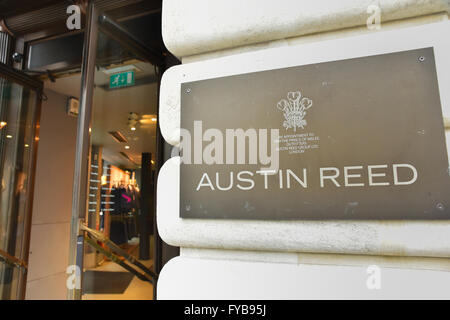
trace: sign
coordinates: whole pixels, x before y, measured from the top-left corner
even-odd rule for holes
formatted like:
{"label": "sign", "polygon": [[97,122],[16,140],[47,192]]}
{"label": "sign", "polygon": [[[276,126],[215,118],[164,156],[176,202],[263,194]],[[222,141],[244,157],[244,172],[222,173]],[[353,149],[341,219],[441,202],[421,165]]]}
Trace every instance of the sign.
{"label": "sign", "polygon": [[252,73],[186,83],[181,86],[182,163],[180,167],[180,218],[227,219],[308,220],[328,219],[450,219],[450,179],[443,120],[436,73],[433,48],[415,50]]}
{"label": "sign", "polygon": [[79,101],[77,98],[73,97],[69,97],[67,101],[67,114],[71,116],[77,117],[79,113]]}
{"label": "sign", "polygon": [[125,87],[132,86],[135,84],[135,72],[133,71],[126,71],[128,72],[117,73],[110,76],[110,89],[121,88]]}

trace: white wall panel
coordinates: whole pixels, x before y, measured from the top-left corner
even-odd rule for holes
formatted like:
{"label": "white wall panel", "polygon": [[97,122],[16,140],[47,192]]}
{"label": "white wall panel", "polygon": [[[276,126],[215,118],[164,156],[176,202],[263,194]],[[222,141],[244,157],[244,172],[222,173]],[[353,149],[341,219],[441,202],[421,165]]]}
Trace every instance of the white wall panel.
{"label": "white wall panel", "polygon": [[368,266],[334,266],[270,263],[200,259],[177,257],[164,266],[159,278],[158,291],[158,299],[162,300],[171,299],[191,299],[195,300],[220,299],[246,300],[295,299],[448,299],[450,295],[450,272],[426,270],[415,270],[395,268],[381,268],[377,269],[379,289],[375,286],[374,277],[376,271],[368,270]]}
{"label": "white wall panel", "polygon": [[376,1],[368,0],[287,0],[269,1],[257,0],[213,0],[163,0],[162,30],[164,42],[168,49],[177,56],[182,57],[200,53],[219,50],[280,39],[364,25],[371,14],[367,12],[370,5],[378,5],[381,10],[381,21],[383,22],[447,11],[448,7],[448,0],[380,0]]}

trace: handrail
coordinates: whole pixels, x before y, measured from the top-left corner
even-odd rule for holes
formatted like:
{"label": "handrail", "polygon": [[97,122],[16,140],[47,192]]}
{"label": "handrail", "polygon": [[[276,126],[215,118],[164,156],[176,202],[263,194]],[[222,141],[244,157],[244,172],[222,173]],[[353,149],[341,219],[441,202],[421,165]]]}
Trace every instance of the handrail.
{"label": "handrail", "polygon": [[[112,252],[109,252],[103,248],[90,238],[85,236],[87,243],[96,249],[110,258],[114,262],[120,265],[132,273],[136,275],[139,279],[151,282],[153,285],[158,276],[144,265],[138,261],[138,259],[128,253],[113,242],[107,237],[103,234],[97,230],[91,229],[84,225],[81,225],[81,230],[87,232],[91,237],[107,246]],[[129,262],[137,267],[143,271],[143,273],[139,273],[139,271],[133,268],[120,260],[120,256],[124,258]]]}
{"label": "handrail", "polygon": [[0,260],[5,262],[6,263],[14,266],[20,269],[25,269],[25,271],[28,267],[26,262],[15,257],[2,250],[0,250]]}
{"label": "handrail", "polygon": [[122,261],[119,256],[106,250],[98,244],[97,244],[95,240],[92,239],[87,236],[85,236],[85,240],[87,244],[88,244],[106,256],[114,262],[121,266],[128,271],[133,274],[137,276],[140,280],[145,281],[147,281],[153,284],[154,284],[154,280],[145,273],[139,273],[139,271],[133,268],[129,265]]}

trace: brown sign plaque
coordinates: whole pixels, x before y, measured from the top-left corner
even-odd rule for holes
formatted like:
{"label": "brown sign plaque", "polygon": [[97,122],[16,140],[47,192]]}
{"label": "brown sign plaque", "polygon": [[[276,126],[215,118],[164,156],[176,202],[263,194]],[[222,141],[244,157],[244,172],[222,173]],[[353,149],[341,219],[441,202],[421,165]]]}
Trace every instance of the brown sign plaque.
{"label": "brown sign plaque", "polygon": [[[185,83],[181,87],[181,127],[190,133],[190,151],[183,143],[183,161],[180,168],[180,217],[206,219],[320,220],[341,219],[357,220],[366,219],[450,219],[450,184],[449,165],[433,48],[415,50],[252,73]],[[227,129],[237,134],[239,129],[248,134],[245,139],[244,158],[239,158],[239,144],[233,135],[227,136]],[[269,157],[274,142],[278,151],[278,162]],[[267,145],[261,152],[261,143],[264,139]],[[278,136],[272,134],[274,129],[278,129]]]}

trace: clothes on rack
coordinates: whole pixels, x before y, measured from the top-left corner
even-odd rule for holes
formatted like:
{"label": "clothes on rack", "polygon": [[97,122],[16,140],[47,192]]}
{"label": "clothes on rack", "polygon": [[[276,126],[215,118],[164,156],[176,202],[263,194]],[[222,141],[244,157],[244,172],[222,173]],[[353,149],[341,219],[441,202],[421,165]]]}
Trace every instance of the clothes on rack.
{"label": "clothes on rack", "polygon": [[120,185],[112,190],[111,194],[114,195],[114,203],[113,207],[114,211],[111,212],[114,214],[120,214],[125,213],[134,212],[140,209],[139,198],[140,198],[139,191],[137,191],[135,187],[131,185],[127,186]]}
{"label": "clothes on rack", "polygon": [[122,183],[118,183],[102,196],[109,200],[102,201],[105,205],[104,210],[109,212],[111,217],[110,232],[110,239],[117,244],[123,244],[134,237],[138,237],[137,216],[139,215],[140,205],[140,193],[137,187],[130,184],[126,185]]}

